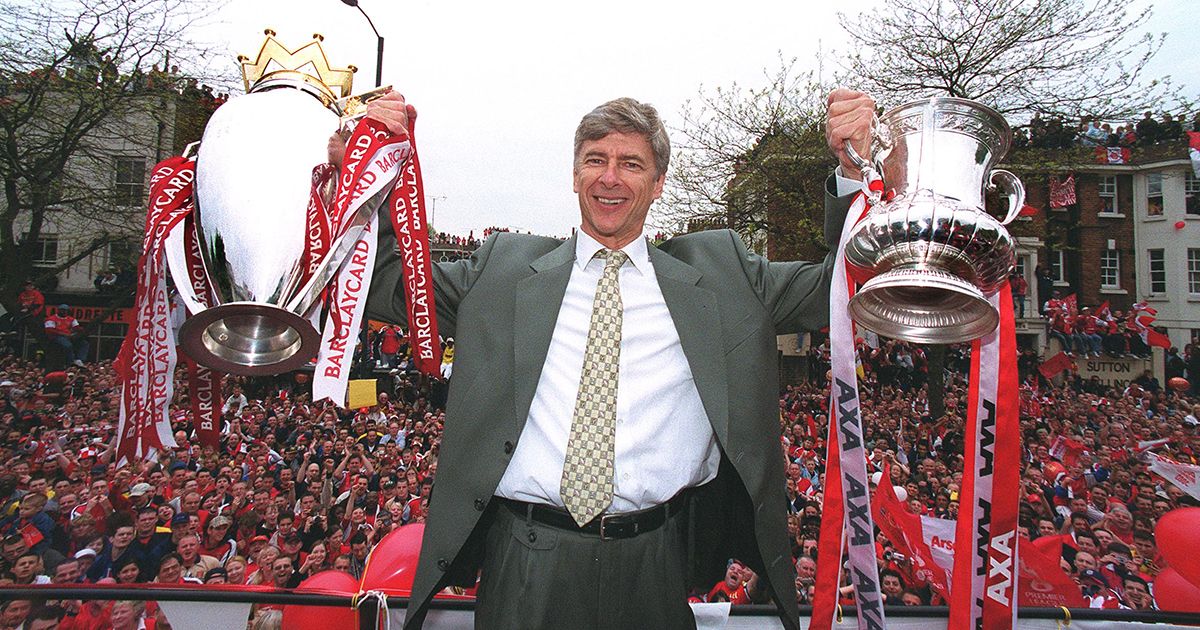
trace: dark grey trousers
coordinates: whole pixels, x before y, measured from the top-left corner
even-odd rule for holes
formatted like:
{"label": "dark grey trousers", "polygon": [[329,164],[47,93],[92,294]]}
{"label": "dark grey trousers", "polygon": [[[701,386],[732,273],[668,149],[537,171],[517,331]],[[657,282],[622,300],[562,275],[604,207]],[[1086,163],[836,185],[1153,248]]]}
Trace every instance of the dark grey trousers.
{"label": "dark grey trousers", "polygon": [[688,510],[682,510],[658,529],[629,539],[601,541],[598,537],[554,528],[529,520],[527,515],[517,515],[509,506],[500,505],[487,537],[475,612],[476,630],[695,630],[695,620],[687,601],[685,531]]}

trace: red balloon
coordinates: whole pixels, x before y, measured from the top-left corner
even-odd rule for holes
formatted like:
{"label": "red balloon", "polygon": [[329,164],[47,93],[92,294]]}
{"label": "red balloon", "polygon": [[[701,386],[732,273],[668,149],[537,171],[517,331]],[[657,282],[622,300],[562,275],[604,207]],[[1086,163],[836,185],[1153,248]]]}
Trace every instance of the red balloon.
{"label": "red balloon", "polygon": [[1181,221],[1177,221],[1174,225],[1175,229],[1183,229],[1186,225],[1185,221],[1179,220]]}
{"label": "red balloon", "polygon": [[397,528],[389,533],[377,544],[368,557],[360,587],[362,591],[380,591],[390,596],[410,597],[424,530],[424,523],[414,523]]}
{"label": "red balloon", "polygon": [[1153,584],[1154,598],[1159,610],[1195,613],[1200,613],[1200,588],[1188,581],[1172,568],[1166,568],[1157,575]]}
{"label": "red balloon", "polygon": [[[325,607],[294,605],[286,605],[281,627],[299,630],[329,630],[333,628],[350,628],[358,626],[357,611],[349,606]],[[316,574],[301,583],[297,591],[316,592],[343,595],[355,595],[358,591],[358,582],[349,574],[341,571],[327,570]]]}
{"label": "red balloon", "polygon": [[1168,380],[1168,386],[1172,389],[1182,392],[1188,389],[1190,385],[1187,379],[1177,376]]}
{"label": "red balloon", "polygon": [[1171,568],[1193,585],[1200,587],[1200,555],[1195,550],[1195,532],[1200,531],[1200,508],[1192,507],[1172,510],[1166,513],[1160,518],[1155,531],[1155,538],[1158,548]]}

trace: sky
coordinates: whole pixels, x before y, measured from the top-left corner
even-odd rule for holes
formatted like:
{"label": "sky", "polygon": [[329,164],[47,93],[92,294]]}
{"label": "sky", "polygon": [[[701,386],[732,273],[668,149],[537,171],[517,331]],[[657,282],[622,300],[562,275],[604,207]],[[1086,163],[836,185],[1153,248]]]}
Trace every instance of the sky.
{"label": "sky", "polygon": [[[464,0],[361,0],[361,4],[385,39],[383,84],[395,86],[420,112],[416,131],[432,225],[439,230],[462,235],[491,226],[563,236],[579,223],[578,205],[571,187],[572,137],[580,117],[600,103],[624,95],[656,105],[669,128],[678,120],[682,105],[705,89],[738,84],[755,88],[765,83],[764,72],[777,69],[781,58],[797,58],[797,71],[817,70],[817,56],[848,45],[835,13],[863,11],[877,4],[870,0],[843,0],[839,3],[750,0],[727,3],[666,0],[611,0],[602,4],[536,0],[505,4]],[[261,46],[263,28],[271,27],[284,44],[297,48],[317,32],[325,36],[324,46],[333,66],[357,65],[355,92],[374,87],[376,39],[362,13],[338,0],[230,0],[210,18],[205,39],[228,48],[231,66],[239,53],[253,57]],[[1194,97],[1200,94],[1200,67],[1186,39],[1200,27],[1193,0],[1159,0],[1147,31],[1167,33],[1167,40],[1151,69],[1153,76],[1172,75],[1176,85]]]}

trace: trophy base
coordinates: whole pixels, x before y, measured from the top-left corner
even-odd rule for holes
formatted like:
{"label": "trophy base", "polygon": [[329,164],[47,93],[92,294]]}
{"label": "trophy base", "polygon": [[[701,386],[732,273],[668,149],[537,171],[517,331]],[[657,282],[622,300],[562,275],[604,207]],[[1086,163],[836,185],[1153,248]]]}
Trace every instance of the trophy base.
{"label": "trophy base", "polygon": [[320,336],[308,320],[278,307],[257,303],[235,302],[204,310],[185,321],[179,332],[180,344],[184,352],[198,363],[225,373],[246,376],[256,376],[280,374],[300,368],[316,355],[320,344]]}
{"label": "trophy base", "polygon": [[999,325],[999,314],[977,287],[957,276],[936,269],[907,267],[893,269],[869,279],[850,301],[848,307],[852,319],[859,324],[883,336],[918,343],[950,344],[973,340],[993,331]]}

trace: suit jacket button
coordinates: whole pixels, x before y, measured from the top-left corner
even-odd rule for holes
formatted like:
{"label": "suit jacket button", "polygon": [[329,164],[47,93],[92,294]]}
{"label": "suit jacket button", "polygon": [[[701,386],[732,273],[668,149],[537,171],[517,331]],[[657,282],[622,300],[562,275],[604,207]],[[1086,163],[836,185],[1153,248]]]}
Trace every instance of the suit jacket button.
{"label": "suit jacket button", "polygon": [[449,568],[449,562],[443,558],[439,558],[437,561],[437,565],[440,570],[445,571]]}
{"label": "suit jacket button", "polygon": [[488,503],[482,499],[474,499],[474,506],[477,511],[483,511]]}
{"label": "suit jacket button", "polygon": [[504,450],[505,454],[512,454],[515,448],[514,442],[510,441],[506,441],[504,444]]}

